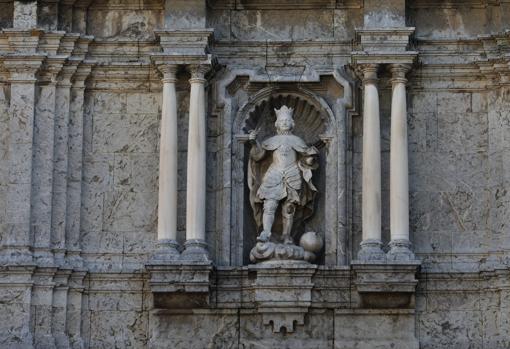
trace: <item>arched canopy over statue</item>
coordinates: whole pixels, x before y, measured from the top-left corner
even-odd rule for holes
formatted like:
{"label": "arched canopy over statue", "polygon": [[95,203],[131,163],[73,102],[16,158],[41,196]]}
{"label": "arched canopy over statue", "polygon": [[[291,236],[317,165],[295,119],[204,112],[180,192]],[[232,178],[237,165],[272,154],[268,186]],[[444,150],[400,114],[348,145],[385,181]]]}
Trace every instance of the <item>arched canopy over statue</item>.
{"label": "arched canopy over statue", "polygon": [[[250,132],[249,139],[252,145],[248,167],[248,186],[250,190],[250,200],[258,230],[261,231],[257,239],[258,243],[251,251],[250,258],[253,262],[275,259],[306,260],[311,262],[315,257],[314,253],[322,248],[322,242],[316,234],[307,232],[304,247],[296,246],[293,234],[293,224],[300,224],[313,214],[314,200],[317,190],[312,182],[312,171],[318,167],[317,161],[318,151],[315,146],[309,146],[299,137],[291,133],[294,127],[293,109],[283,105],[280,109],[275,109],[276,119],[275,125],[277,134],[265,140],[261,144],[257,139],[257,131]],[[278,235],[274,230],[278,210],[281,210],[281,231]]]}

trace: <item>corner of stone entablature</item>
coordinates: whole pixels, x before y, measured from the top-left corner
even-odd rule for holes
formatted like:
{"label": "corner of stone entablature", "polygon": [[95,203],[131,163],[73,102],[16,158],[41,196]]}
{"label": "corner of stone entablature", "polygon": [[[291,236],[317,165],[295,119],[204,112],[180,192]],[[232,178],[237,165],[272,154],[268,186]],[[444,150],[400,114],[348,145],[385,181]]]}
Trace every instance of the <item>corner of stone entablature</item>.
{"label": "corner of stone entablature", "polygon": [[475,63],[482,75],[484,75],[494,86],[503,85],[508,85],[510,82],[510,31],[506,31],[502,33],[478,35],[478,40],[482,43],[483,49],[478,60]]}
{"label": "corner of stone entablature", "polygon": [[214,269],[212,262],[187,262],[175,260],[177,261],[151,261],[145,266],[150,275],[149,283],[150,289],[153,295],[153,305],[154,309],[187,309],[208,308],[211,304],[211,285],[213,281],[212,274]]}
{"label": "corner of stone entablature", "polygon": [[168,54],[183,55],[187,55],[191,56],[195,55],[199,56],[210,53],[209,45],[214,41],[214,29],[210,28],[205,28],[203,29],[183,29],[171,30],[167,29],[157,30],[154,31],[159,42],[162,52]]}
{"label": "corner of stone entablature", "polygon": [[405,52],[411,49],[410,44],[411,38],[415,31],[415,27],[397,27],[395,28],[364,28],[356,29],[355,34],[355,44],[356,50],[368,52]]}
{"label": "corner of stone entablature", "polygon": [[419,260],[398,261],[359,261],[357,260],[352,262],[351,267],[353,271],[353,282],[356,291],[359,297],[359,308],[377,308],[412,309],[415,307],[415,295],[418,282],[416,275],[420,269],[421,263]]}

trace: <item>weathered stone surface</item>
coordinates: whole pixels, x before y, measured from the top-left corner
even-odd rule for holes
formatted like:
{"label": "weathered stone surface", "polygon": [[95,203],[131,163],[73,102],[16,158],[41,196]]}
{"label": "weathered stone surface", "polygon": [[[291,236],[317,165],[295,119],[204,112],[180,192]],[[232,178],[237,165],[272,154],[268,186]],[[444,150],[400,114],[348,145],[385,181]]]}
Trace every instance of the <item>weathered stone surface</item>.
{"label": "weathered stone surface", "polygon": [[[509,348],[510,304],[508,265],[510,258],[510,97],[508,63],[510,6],[507,2],[324,0],[291,1],[177,0],[42,1],[0,0],[0,313],[0,348],[66,347],[79,348],[375,348]],[[189,288],[163,301],[151,290],[151,279],[146,265],[157,244],[157,212],[162,83],[150,55],[205,52],[212,54],[214,64],[205,82],[205,112],[207,120],[206,195],[206,238],[213,263],[206,279],[178,265],[172,278],[162,279],[168,289]],[[322,123],[320,165],[316,178],[319,190],[314,217],[305,224],[325,237],[324,253],[319,255],[313,275],[304,280],[277,264],[271,277],[262,284],[260,272],[246,265],[255,236],[244,228],[251,224],[246,186],[246,149],[241,136],[252,129],[257,116],[272,125],[271,103],[297,103],[310,128]],[[390,270],[364,271],[352,267],[362,236],[362,84],[351,67],[354,50],[356,59],[384,59],[378,72],[381,119],[382,244],[386,253],[391,236],[389,199],[392,85],[388,64],[406,49],[418,52],[417,62],[406,77],[410,199],[410,241],[422,267],[406,305],[382,291],[399,290],[415,282]],[[186,235],[186,193],[190,96],[189,74],[182,63],[177,74],[178,174],[177,241],[182,245]],[[166,303],[167,310],[156,310],[154,305]],[[369,291],[380,295],[367,301]],[[66,72],[57,79],[62,64]]]}

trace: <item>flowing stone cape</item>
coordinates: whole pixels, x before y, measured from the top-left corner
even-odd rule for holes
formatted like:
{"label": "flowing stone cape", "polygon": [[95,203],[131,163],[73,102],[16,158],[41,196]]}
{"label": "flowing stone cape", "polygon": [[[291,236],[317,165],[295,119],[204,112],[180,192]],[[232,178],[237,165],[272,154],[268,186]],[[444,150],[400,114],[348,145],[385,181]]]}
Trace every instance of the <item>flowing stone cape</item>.
{"label": "flowing stone cape", "polygon": [[[272,162],[272,152],[278,148],[284,143],[291,146],[297,153],[297,165],[301,173],[304,183],[300,191],[300,203],[297,205],[293,223],[294,228],[313,214],[314,204],[314,200],[317,190],[311,181],[312,175],[312,170],[318,167],[317,162],[311,165],[307,164],[305,160],[310,157],[318,154],[317,150],[314,146],[308,147],[302,139],[294,135],[277,135],[267,139],[261,143],[261,147],[265,154],[260,156],[260,150],[255,145],[251,148],[248,166],[248,186],[250,190],[250,203],[254,213],[254,218],[259,231],[262,225],[263,201],[257,194],[258,190],[262,183],[262,179]],[[281,226],[281,220],[279,216],[275,221],[275,227]]]}

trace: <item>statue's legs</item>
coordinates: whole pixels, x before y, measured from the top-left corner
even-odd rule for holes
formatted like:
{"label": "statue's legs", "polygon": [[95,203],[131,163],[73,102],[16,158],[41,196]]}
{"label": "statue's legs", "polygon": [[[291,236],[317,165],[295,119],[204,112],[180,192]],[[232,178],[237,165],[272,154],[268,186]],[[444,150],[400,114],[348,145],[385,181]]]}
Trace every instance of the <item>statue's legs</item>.
{"label": "statue's legs", "polygon": [[285,201],[282,208],[282,218],[283,222],[282,237],[283,239],[285,244],[294,244],[294,242],[292,238],[291,237],[291,233],[293,222],[295,211],[295,204],[292,203],[288,201]]}
{"label": "statue's legs", "polygon": [[271,231],[275,217],[276,210],[278,206],[278,201],[269,199],[265,199],[263,207],[263,230],[259,236],[257,240],[264,242],[268,242],[271,235]]}

